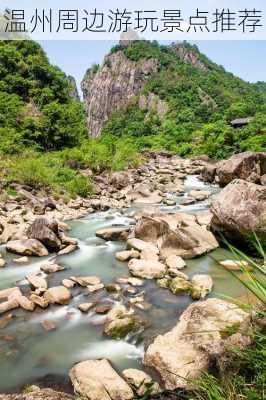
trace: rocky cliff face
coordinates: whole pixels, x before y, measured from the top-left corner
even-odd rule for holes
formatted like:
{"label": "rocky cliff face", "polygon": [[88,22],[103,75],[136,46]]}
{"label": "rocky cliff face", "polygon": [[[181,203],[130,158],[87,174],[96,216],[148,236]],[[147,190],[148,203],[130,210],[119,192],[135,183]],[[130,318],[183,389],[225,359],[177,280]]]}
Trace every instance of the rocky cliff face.
{"label": "rocky cliff face", "polygon": [[[157,113],[160,119],[164,117],[168,110],[168,104],[153,93],[149,93],[144,96],[141,91],[150,77],[160,69],[160,61],[155,58],[142,58],[138,61],[133,61],[125,56],[124,48],[130,46],[132,42],[124,40],[120,41],[118,49],[113,53],[106,56],[102,65],[92,67],[86,74],[82,83],[82,87],[84,98],[84,102],[87,115],[87,123],[89,135],[95,138],[100,136],[102,127],[114,111],[120,110],[128,106],[132,98],[139,95],[138,104],[141,109],[150,112]],[[198,54],[183,44],[175,44],[169,47],[182,62],[189,63],[194,67],[206,72],[208,68],[200,58]],[[205,95],[204,102],[210,101]]]}
{"label": "rocky cliff face", "polygon": [[143,59],[137,62],[128,59],[121,50],[105,57],[103,65],[98,70],[95,68],[87,73],[82,83],[82,88],[84,96],[84,101],[87,114],[87,121],[89,133],[92,137],[98,137],[104,124],[113,112],[127,106],[131,98],[139,93],[148,79],[150,75],[156,71],[158,66],[158,61],[154,59]]}

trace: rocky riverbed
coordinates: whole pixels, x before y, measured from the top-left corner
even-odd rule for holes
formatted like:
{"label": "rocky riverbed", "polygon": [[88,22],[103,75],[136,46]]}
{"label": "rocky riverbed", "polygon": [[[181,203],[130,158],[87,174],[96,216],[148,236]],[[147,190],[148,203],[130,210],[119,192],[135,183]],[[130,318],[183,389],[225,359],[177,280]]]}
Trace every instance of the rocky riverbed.
{"label": "rocky riverbed", "polygon": [[[70,378],[76,392],[90,399],[132,399],[134,393],[144,393],[143,381],[149,383],[151,379],[145,372],[151,373],[161,386],[170,389],[187,386],[187,378],[192,379],[208,367],[210,359],[224,352],[230,342],[245,345],[249,342],[241,333],[229,338],[222,333],[232,326],[245,330],[250,316],[238,308],[217,298],[221,293],[238,298],[245,295],[245,291],[218,262],[227,260],[227,268],[240,269],[227,251],[219,247],[218,238],[212,232],[236,233],[242,237],[252,230],[263,236],[266,230],[260,219],[265,214],[266,200],[264,181],[265,157],[247,153],[225,165],[223,174],[205,157],[187,161],[166,153],[148,154],[147,162],[138,168],[111,174],[103,173],[95,178],[95,195],[89,199],[77,199],[67,204],[35,193],[24,187],[17,188],[20,197],[6,200],[1,206],[0,226],[1,231],[0,330],[0,392],[12,392],[32,383],[43,383],[43,378],[49,376],[63,387],[70,370]],[[191,332],[209,330],[217,333],[197,335]],[[230,178],[224,190],[219,187],[218,182],[224,185],[226,173]],[[154,392],[160,390],[159,385],[154,385]],[[38,397],[38,391],[28,396]],[[49,399],[58,395],[50,392]],[[211,180],[207,172],[212,169]],[[205,178],[213,183],[204,183]]]}

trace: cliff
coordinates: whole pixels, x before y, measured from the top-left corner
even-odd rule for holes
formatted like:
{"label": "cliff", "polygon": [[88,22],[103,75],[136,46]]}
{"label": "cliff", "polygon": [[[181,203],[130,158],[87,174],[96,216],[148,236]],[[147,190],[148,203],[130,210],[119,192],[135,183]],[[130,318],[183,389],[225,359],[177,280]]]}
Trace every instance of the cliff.
{"label": "cliff", "polygon": [[95,67],[88,71],[82,83],[82,88],[84,97],[84,101],[87,114],[87,123],[89,132],[92,137],[98,137],[104,124],[113,112],[122,108],[129,104],[131,98],[139,93],[148,79],[158,68],[158,61],[155,59],[142,59],[138,62],[132,61],[127,58],[122,50],[116,52],[105,57],[103,65],[97,69]]}

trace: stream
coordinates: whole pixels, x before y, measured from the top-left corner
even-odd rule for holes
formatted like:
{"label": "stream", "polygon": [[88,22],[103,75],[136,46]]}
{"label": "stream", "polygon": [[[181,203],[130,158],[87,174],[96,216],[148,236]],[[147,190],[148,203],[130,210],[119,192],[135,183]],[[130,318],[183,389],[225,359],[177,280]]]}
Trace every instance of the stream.
{"label": "stream", "polygon": [[[129,336],[124,340],[112,340],[103,335],[103,316],[92,311],[87,314],[82,313],[77,309],[78,304],[95,301],[106,304],[127,304],[127,300],[134,295],[124,294],[119,299],[103,291],[86,295],[84,289],[79,287],[71,289],[73,300],[66,306],[51,306],[46,310],[37,309],[32,313],[18,309],[11,312],[15,317],[8,326],[0,330],[0,392],[12,392],[30,383],[40,380],[49,375],[62,379],[66,378],[69,370],[74,363],[87,359],[108,358],[119,371],[128,368],[142,368],[142,359],[145,345],[150,342],[156,335],[164,333],[175,326],[179,316],[192,301],[188,295],[175,296],[167,290],[159,288],[154,281],[145,280],[144,286],[137,288],[138,293],[145,291],[145,301],[148,310],[135,310],[148,323],[145,331]],[[49,287],[60,285],[63,279],[73,276],[99,276],[104,283],[115,282],[119,277],[128,276],[127,263],[120,262],[115,259],[115,253],[125,248],[125,244],[117,242],[106,242],[96,237],[95,233],[98,229],[118,224],[127,225],[132,224],[134,220],[130,216],[135,209],[131,208],[122,213],[115,209],[95,214],[70,222],[71,230],[69,235],[78,239],[79,250],[69,255],[55,257],[55,261],[66,268],[64,271],[49,275],[47,279]],[[215,259],[228,259],[232,258],[229,252],[220,248],[208,255],[187,261],[187,267],[184,272],[190,276],[196,273],[206,273],[211,275],[214,281],[214,288],[211,296],[217,297],[221,294],[234,297],[242,297],[245,293],[243,287],[226,271],[215,263]],[[13,255],[5,253],[5,249],[2,245],[0,249],[8,263],[7,267],[1,270],[0,289],[18,285],[25,291],[28,287],[25,278],[26,274],[39,271],[41,265],[54,257],[38,258],[31,258],[29,265],[20,266],[12,262]],[[179,205],[182,198],[170,193],[168,198],[176,200],[176,206],[157,206],[161,211],[195,213],[208,209],[208,200],[187,206]],[[190,175],[185,182],[186,193],[193,189],[198,189],[216,192],[219,187],[207,185]],[[53,331],[46,332],[40,323],[44,320],[53,320],[58,327]]]}

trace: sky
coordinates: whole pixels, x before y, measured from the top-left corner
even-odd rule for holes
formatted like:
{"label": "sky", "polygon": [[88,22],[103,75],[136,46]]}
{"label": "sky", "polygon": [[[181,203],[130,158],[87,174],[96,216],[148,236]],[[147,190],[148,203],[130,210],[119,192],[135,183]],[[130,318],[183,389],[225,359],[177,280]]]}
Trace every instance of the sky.
{"label": "sky", "polygon": [[[211,60],[223,66],[229,71],[247,81],[253,82],[260,81],[266,81],[266,41],[199,41],[190,43],[196,43],[202,53],[208,56]],[[59,66],[67,75],[71,75],[76,79],[78,88],[80,92],[80,83],[87,69],[94,63],[100,64],[105,56],[116,42],[108,41],[42,41],[41,44],[48,56],[52,64]]]}

